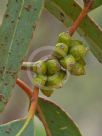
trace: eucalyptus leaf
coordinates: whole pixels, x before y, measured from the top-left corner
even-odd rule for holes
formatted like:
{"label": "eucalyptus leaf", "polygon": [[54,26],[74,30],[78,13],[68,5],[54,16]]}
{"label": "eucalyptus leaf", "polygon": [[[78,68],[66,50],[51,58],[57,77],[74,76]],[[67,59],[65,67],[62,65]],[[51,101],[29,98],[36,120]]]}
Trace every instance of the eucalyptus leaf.
{"label": "eucalyptus leaf", "polygon": [[81,134],[75,123],[73,122],[69,115],[68,115],[59,107],[55,104],[49,101],[42,98],[39,98],[39,104],[42,114],[40,117],[41,112],[40,114],[39,111],[37,114],[40,119],[41,119],[41,116],[42,116],[44,124],[46,125],[47,132],[48,132],[47,136],[81,136]]}
{"label": "eucalyptus leaf", "polygon": [[[100,62],[102,63],[102,28],[100,27],[102,24],[98,24],[97,21],[90,16],[88,15],[83,21],[80,26],[78,30],[78,31],[82,37],[86,40],[87,43],[88,41],[91,50],[96,57],[99,61]],[[51,14],[52,14],[56,17],[64,24],[68,27],[72,24],[73,21],[77,18],[80,13],[82,9],[78,3],[76,1],[72,0],[53,0],[49,1],[51,0],[46,0],[45,6]]]}
{"label": "eucalyptus leaf", "polygon": [[25,56],[28,50],[29,46],[28,46],[32,37],[33,33],[33,29],[34,30],[36,26],[36,22],[38,18],[41,13],[43,6],[44,1],[42,0],[8,0],[8,3],[6,12],[4,17],[3,22],[0,29],[0,112],[3,111],[4,108],[10,96],[12,90],[15,84],[16,79],[22,63]]}
{"label": "eucalyptus leaf", "polygon": [[[26,117],[25,119],[21,119],[13,121],[10,122],[2,125],[0,125],[0,136],[16,136],[16,135],[22,127],[24,124],[26,120]],[[34,122],[35,121],[31,120],[29,125],[22,135],[23,136],[34,136]]]}

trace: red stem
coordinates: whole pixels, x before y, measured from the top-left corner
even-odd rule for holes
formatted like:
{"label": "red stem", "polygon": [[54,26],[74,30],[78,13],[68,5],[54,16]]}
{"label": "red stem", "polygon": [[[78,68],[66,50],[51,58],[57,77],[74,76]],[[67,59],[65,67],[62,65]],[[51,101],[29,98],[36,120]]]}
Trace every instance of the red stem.
{"label": "red stem", "polygon": [[30,97],[28,98],[31,98],[33,94],[32,90],[26,83],[19,79],[17,79],[16,82],[17,85],[22,88],[25,93]]}
{"label": "red stem", "polygon": [[34,117],[36,110],[38,100],[39,88],[38,87],[34,87],[34,91],[32,92],[30,88],[22,81],[18,79],[17,79],[16,83],[25,91],[30,98],[31,102],[28,116],[23,126],[17,134],[16,136],[21,136],[25,130],[25,128],[26,130],[32,118]]}
{"label": "red stem", "polygon": [[[19,79],[17,79],[16,82],[23,90],[28,96],[32,101],[30,107],[29,112],[28,119],[25,124],[28,124],[29,122],[29,120],[31,120],[35,113],[35,108],[37,110],[39,118],[42,122],[45,128],[46,132],[47,135],[51,136],[51,134],[46,122],[40,107],[37,103],[38,99],[38,88],[35,88],[34,91],[35,92],[37,93],[33,94],[32,90],[26,85],[28,84],[26,84],[22,81]],[[17,134],[22,134],[24,129],[28,126],[26,125],[24,125],[20,132]]]}
{"label": "red stem", "polygon": [[36,110],[38,100],[39,88],[38,87],[34,87],[34,92],[32,93],[31,102],[30,108],[29,111],[29,115],[27,115],[31,118],[33,118],[34,115]]}
{"label": "red stem", "polygon": [[83,20],[84,19],[91,8],[93,1],[94,0],[88,0],[88,2],[86,2],[83,9],[78,17],[71,27],[68,31],[71,36],[72,36],[79,26]]}

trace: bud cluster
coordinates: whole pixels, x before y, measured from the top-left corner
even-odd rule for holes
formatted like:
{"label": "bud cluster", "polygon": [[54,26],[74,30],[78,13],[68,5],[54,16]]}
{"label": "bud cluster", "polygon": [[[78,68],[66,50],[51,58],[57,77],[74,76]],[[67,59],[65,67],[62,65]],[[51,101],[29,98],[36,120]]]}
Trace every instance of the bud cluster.
{"label": "bud cluster", "polygon": [[73,40],[72,37],[69,36],[68,33],[62,32],[64,33],[59,34],[58,40],[53,52],[52,56],[53,56],[52,58],[45,60],[41,60],[34,63],[33,70],[36,74],[36,75],[33,80],[35,86],[37,86],[41,89],[42,93],[49,97],[53,92],[55,89],[60,88],[63,86],[64,82],[66,79],[67,75],[67,71],[68,71],[73,75],[79,76],[85,74],[85,62],[84,58],[87,52],[87,48],[83,45],[83,43],[78,40]]}

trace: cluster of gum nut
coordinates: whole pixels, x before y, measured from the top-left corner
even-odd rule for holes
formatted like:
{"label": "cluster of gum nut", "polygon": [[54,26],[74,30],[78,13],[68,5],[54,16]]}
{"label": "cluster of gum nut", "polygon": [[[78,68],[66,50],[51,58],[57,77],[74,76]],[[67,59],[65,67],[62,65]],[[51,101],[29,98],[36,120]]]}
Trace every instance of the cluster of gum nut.
{"label": "cluster of gum nut", "polygon": [[69,36],[68,33],[64,32],[59,34],[57,42],[52,54],[52,58],[50,58],[46,60],[40,60],[34,63],[33,68],[33,72],[36,74],[33,79],[33,82],[35,86],[39,87],[43,94],[47,96],[48,98],[53,92],[53,91],[59,88],[63,87],[64,82],[66,79],[68,75],[67,72],[71,73],[70,74],[78,76],[86,74],[85,73],[85,66],[86,64],[84,58],[86,54],[88,49],[83,44],[81,41],[72,39],[73,38]]}

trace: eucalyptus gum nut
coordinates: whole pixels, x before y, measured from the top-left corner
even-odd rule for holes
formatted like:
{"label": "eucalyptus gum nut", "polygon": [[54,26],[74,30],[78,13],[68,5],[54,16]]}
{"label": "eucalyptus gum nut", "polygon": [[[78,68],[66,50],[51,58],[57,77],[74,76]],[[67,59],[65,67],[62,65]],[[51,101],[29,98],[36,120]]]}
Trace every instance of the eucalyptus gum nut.
{"label": "eucalyptus gum nut", "polygon": [[67,72],[63,70],[60,70],[59,75],[60,79],[62,79],[62,83],[65,79],[66,81],[67,76]]}
{"label": "eucalyptus gum nut", "polygon": [[68,45],[69,45],[69,44],[71,40],[71,39],[70,35],[66,32],[63,32],[59,34],[58,39],[58,43],[64,43]]}
{"label": "eucalyptus gum nut", "polygon": [[40,60],[40,61],[35,62],[35,63],[33,67],[33,71],[39,74],[46,74],[46,72],[47,70],[45,61]]}
{"label": "eucalyptus gum nut", "polygon": [[76,45],[80,45],[81,44],[82,46],[83,43],[81,41],[77,40],[71,40],[70,43],[70,45],[68,46],[72,47]]}
{"label": "eucalyptus gum nut", "polygon": [[70,71],[72,69],[73,65],[75,65],[76,62],[74,57],[71,55],[69,55],[60,60],[60,63],[62,67]]}
{"label": "eucalyptus gum nut", "polygon": [[72,54],[75,58],[76,60],[80,60],[79,59],[84,57],[85,56],[87,52],[87,48],[85,46],[81,45],[77,45],[73,46],[70,50],[70,54]]}
{"label": "eucalyptus gum nut", "polygon": [[82,58],[78,60],[79,61],[76,61],[84,66],[86,65],[86,63],[84,59]]}
{"label": "eucalyptus gum nut", "polygon": [[48,77],[47,81],[46,86],[50,88],[52,87],[53,88],[61,88],[63,85],[63,81],[64,81],[66,76],[66,72],[61,70],[60,71],[55,74],[56,75],[48,76]]}
{"label": "eucalyptus gum nut", "polygon": [[83,65],[79,63],[76,63],[72,69],[71,72],[71,74],[79,76],[81,75],[85,75],[85,70]]}
{"label": "eucalyptus gum nut", "polygon": [[33,82],[35,86],[40,87],[45,85],[47,80],[47,76],[43,75],[37,75],[33,78]]}
{"label": "eucalyptus gum nut", "polygon": [[47,60],[46,63],[47,69],[47,73],[48,75],[52,75],[59,71],[60,69],[60,65],[56,59],[49,59],[51,60]]}
{"label": "eucalyptus gum nut", "polygon": [[53,55],[59,59],[65,57],[67,55],[68,51],[68,46],[66,44],[62,43],[57,43],[54,49],[54,51]]}
{"label": "eucalyptus gum nut", "polygon": [[55,90],[47,90],[41,89],[41,91],[45,96],[50,97],[54,91]]}

